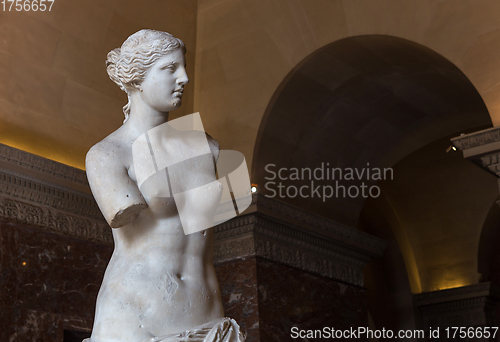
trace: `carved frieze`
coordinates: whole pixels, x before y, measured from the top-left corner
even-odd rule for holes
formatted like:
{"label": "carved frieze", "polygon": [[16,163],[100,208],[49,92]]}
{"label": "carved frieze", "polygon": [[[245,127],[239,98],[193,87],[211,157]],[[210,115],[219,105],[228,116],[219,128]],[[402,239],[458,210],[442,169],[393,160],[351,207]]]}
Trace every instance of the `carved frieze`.
{"label": "carved frieze", "polygon": [[109,244],[113,244],[111,233],[105,222],[76,216],[63,211],[44,206],[40,206],[14,200],[7,198],[0,199],[0,217],[6,219],[40,227],[48,231],[65,235],[81,239],[91,240],[97,242]]}
{"label": "carved frieze", "polygon": [[[305,212],[278,201],[253,195],[253,203],[256,207],[254,212],[237,217],[215,227],[215,260],[219,262],[249,256],[258,256],[282,264],[359,286],[363,285],[362,269],[374,255],[381,255],[386,245],[385,241],[376,238],[364,233],[317,216]],[[304,222],[309,225],[331,230],[346,239],[338,240],[331,236],[317,234],[299,224]],[[272,214],[277,212],[291,219],[284,222]],[[263,212],[258,210],[262,207],[273,210]],[[298,223],[293,225],[293,219]],[[359,245],[367,247],[362,249]]]}
{"label": "carved frieze", "polygon": [[494,317],[494,309],[500,298],[500,290],[493,284],[488,282],[479,284],[444,290],[423,293],[414,295],[414,302],[420,311],[425,328],[464,327],[489,326],[495,326]]}
{"label": "carved frieze", "polygon": [[472,148],[500,141],[500,127],[494,127],[480,131],[462,135],[451,139],[452,142],[458,149],[463,150]]}
{"label": "carved frieze", "polygon": [[468,134],[464,134],[458,137],[451,139],[452,143],[460,150],[464,151],[464,157],[489,172],[500,178],[500,127],[494,127],[492,128]]}
{"label": "carved frieze", "polygon": [[0,160],[12,165],[17,165],[23,167],[28,171],[30,170],[46,174],[78,184],[88,186],[88,182],[84,171],[72,167],[29,153],[10,147],[6,145],[0,144]]}
{"label": "carved frieze", "polygon": [[276,200],[259,195],[253,195],[253,203],[257,205],[257,207],[268,208],[278,213],[284,214],[289,217],[298,221],[303,222],[311,226],[318,227],[327,233],[332,233],[340,237],[344,237],[352,242],[356,242],[367,248],[373,249],[375,255],[380,254],[385,248],[387,244],[386,241],[379,239],[356,229],[343,225],[339,223],[302,210],[298,208]]}
{"label": "carved frieze", "polygon": [[[4,219],[23,223],[49,231],[77,238],[108,244],[112,244],[112,237],[111,232],[104,220],[91,194],[77,190],[71,187],[57,184],[58,179],[65,184],[88,187],[84,171],[37,156],[0,144],[0,161],[2,162],[0,170],[0,217]],[[36,175],[49,175],[56,181],[50,182]]]}

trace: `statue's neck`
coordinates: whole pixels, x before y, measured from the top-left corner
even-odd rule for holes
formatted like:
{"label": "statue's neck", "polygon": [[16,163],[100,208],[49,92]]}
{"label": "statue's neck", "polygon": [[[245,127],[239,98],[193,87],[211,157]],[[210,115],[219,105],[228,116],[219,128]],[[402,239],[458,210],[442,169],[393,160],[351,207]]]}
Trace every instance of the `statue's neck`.
{"label": "statue's neck", "polygon": [[147,105],[142,101],[137,101],[132,96],[131,101],[130,114],[128,119],[124,125],[128,127],[128,129],[134,132],[138,136],[157,126],[158,126],[168,121],[169,112],[160,112],[152,108]]}

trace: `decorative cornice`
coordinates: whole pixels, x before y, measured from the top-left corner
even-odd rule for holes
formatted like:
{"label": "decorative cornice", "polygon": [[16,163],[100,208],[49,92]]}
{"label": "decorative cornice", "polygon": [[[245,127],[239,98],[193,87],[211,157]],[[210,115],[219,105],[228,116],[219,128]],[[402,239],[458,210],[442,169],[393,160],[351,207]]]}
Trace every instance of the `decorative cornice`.
{"label": "decorative cornice", "polygon": [[39,206],[27,203],[6,198],[0,198],[0,216],[2,218],[40,227],[48,231],[80,239],[89,240],[100,243],[111,244],[113,243],[111,232],[109,227],[103,222],[98,221],[72,215],[66,212],[50,208],[46,206]]}
{"label": "decorative cornice", "polygon": [[3,161],[13,165],[17,165],[38,172],[56,177],[80,185],[88,186],[88,182],[85,171],[35,155],[0,143],[0,161]]}
{"label": "decorative cornice", "polygon": [[288,245],[258,236],[247,236],[242,238],[215,242],[215,261],[218,262],[237,259],[250,256],[257,256],[285,265],[345,282],[351,284],[361,286],[363,285],[363,276],[361,267],[346,263],[342,258],[335,258],[329,253],[316,253],[302,249],[292,245]]}
{"label": "decorative cornice", "polygon": [[[329,255],[348,264],[356,265],[356,267],[362,267],[371,260],[369,255],[347,247],[330,238],[322,236],[317,236],[303,229],[287,224],[279,222],[272,218],[257,214],[250,214],[235,218],[225,223],[219,225],[215,227],[215,237],[216,241],[229,240],[237,238],[241,236],[258,236],[267,240],[274,240],[288,246],[293,246],[297,248],[308,252],[325,255]],[[222,259],[227,259],[237,257],[229,254],[218,256]]]}
{"label": "decorative cornice", "polygon": [[425,314],[438,314],[440,315],[444,313],[456,312],[456,310],[473,309],[478,308],[483,309],[487,300],[487,297],[477,297],[479,298],[474,298],[458,300],[449,302],[439,303],[431,305],[423,306],[421,308],[421,312]]}
{"label": "decorative cornice", "polygon": [[[235,218],[215,227],[215,260],[218,262],[250,256],[258,256],[282,264],[359,286],[363,285],[362,269],[374,255],[374,245],[382,254],[382,247],[386,247],[384,241],[358,231],[350,232],[351,228],[337,224],[326,219],[306,213],[298,209],[277,201],[269,199],[262,200],[258,196],[254,196],[253,202],[256,206],[255,211]],[[305,221],[310,226],[316,225],[332,231],[332,227],[337,234],[319,234],[303,225]],[[273,214],[277,212],[284,215],[292,220],[283,221]],[[261,211],[262,207],[273,210]],[[358,246],[366,246],[365,251]],[[293,224],[294,220],[302,225]]]}
{"label": "decorative cornice", "polygon": [[494,127],[489,129],[484,130],[464,135],[451,139],[452,143],[459,149],[463,151],[465,158],[471,161],[480,167],[500,178],[500,127]]}
{"label": "decorative cornice", "polygon": [[444,290],[430,292],[414,295],[414,300],[415,304],[420,310],[424,324],[427,327],[433,327],[464,326],[465,327],[487,325],[493,323],[493,312],[500,298],[500,289],[490,282]]}
{"label": "decorative cornice", "polygon": [[103,219],[102,215],[99,210],[92,195],[87,193],[80,192],[73,189],[67,188],[28,176],[12,171],[0,168],[0,195],[18,199],[40,205],[43,205],[75,214],[87,216],[96,219]]}
{"label": "decorative cornice", "polygon": [[277,213],[283,214],[290,218],[306,224],[306,225],[319,228],[327,234],[333,234],[337,236],[345,238],[350,242],[355,242],[360,244],[362,249],[366,251],[366,249],[372,250],[373,256],[380,256],[387,246],[387,242],[383,240],[358,230],[329,219],[310,213],[306,212],[301,209],[277,200],[272,199],[258,194],[254,194],[251,202],[259,207],[267,208]]}
{"label": "decorative cornice", "polygon": [[[0,169],[0,217],[4,219],[31,225],[55,233],[106,244],[113,244],[112,235],[109,227],[102,216],[94,199],[90,193],[77,190],[75,188],[88,188],[85,172],[41,157],[0,144],[0,159],[3,163]],[[68,187],[35,177],[42,174],[49,174],[55,180],[60,179],[70,186],[75,183],[75,187]]]}
{"label": "decorative cornice", "polygon": [[468,149],[500,141],[500,127],[493,127],[491,128],[467,134],[462,134],[461,136],[457,137],[451,139],[452,143],[460,150]]}
{"label": "decorative cornice", "polygon": [[479,284],[441,290],[421,293],[414,296],[417,306],[427,305],[436,303],[453,301],[454,300],[472,298],[490,295],[500,296],[499,288],[489,282],[485,282]]}
{"label": "decorative cornice", "polygon": [[[480,162],[480,167],[481,166],[486,169],[490,172],[494,174],[498,177],[500,177],[500,150],[499,150],[492,153],[485,155],[483,155],[478,158]],[[479,164],[477,161],[476,164]]]}

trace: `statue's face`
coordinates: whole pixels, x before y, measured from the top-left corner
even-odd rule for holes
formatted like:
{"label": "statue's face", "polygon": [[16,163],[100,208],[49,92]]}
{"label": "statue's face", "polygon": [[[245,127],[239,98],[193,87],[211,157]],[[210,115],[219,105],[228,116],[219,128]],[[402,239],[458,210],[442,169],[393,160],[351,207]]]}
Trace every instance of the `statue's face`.
{"label": "statue's face", "polygon": [[181,105],[181,101],[183,93],[184,87],[189,81],[185,68],[185,59],[183,51],[180,48],[171,52],[165,56],[157,60],[148,71],[144,79],[140,85],[141,93],[141,97],[146,104],[153,109],[162,112],[168,112],[177,108]]}

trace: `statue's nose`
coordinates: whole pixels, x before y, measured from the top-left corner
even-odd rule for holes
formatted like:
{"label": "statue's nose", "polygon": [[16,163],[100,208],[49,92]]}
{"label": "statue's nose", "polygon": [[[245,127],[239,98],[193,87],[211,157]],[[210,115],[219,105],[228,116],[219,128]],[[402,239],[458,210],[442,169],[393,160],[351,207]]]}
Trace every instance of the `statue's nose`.
{"label": "statue's nose", "polygon": [[188,83],[189,83],[189,79],[185,70],[184,71],[177,80],[177,84],[181,85],[182,86]]}

